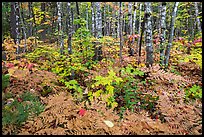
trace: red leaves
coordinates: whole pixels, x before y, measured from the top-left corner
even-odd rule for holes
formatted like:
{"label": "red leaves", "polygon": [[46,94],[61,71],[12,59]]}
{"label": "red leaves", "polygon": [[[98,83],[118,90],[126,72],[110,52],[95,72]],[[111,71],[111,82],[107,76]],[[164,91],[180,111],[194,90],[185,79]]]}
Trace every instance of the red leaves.
{"label": "red leaves", "polygon": [[8,68],[10,68],[14,67],[14,64],[13,63],[7,63],[4,65]]}
{"label": "red leaves", "polygon": [[17,98],[18,102],[22,102],[23,100],[21,98]]}
{"label": "red leaves", "polygon": [[27,64],[27,68],[30,70],[32,70],[32,69],[34,65],[35,64],[29,63],[31,64]]}
{"label": "red leaves", "polygon": [[194,40],[193,44],[195,45],[197,43],[202,42],[202,38],[200,38],[195,40]]}
{"label": "red leaves", "polygon": [[86,112],[86,110],[84,109],[80,109],[79,111],[79,115],[82,116],[84,116]]}

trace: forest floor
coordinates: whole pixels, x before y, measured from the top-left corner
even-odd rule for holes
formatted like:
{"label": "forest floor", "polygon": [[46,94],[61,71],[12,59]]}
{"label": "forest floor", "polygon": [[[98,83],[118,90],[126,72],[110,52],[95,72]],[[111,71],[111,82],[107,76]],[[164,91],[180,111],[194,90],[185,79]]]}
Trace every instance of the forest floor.
{"label": "forest floor", "polygon": [[[168,70],[164,71],[157,63],[154,63],[153,68],[148,68],[144,65],[146,56],[144,47],[142,50],[141,64],[137,65],[137,55],[132,56],[128,56],[128,48],[124,45],[123,52],[123,64],[120,65],[119,56],[113,56],[117,53],[119,53],[118,49],[113,46],[111,47],[103,47],[103,57],[107,59],[106,61],[103,60],[98,62],[97,65],[88,70],[89,74],[88,76],[80,75],[78,76],[81,81],[77,81],[83,86],[84,93],[87,90],[86,85],[86,80],[92,79],[98,75],[104,76],[108,74],[108,67],[112,68],[119,77],[120,68],[124,68],[129,64],[142,71],[146,74],[145,77],[134,77],[139,80],[137,84],[137,89],[145,94],[149,94],[158,96],[154,110],[140,109],[135,109],[134,111],[124,110],[123,117],[119,117],[120,110],[108,108],[103,101],[95,99],[89,104],[86,100],[76,101],[71,90],[59,82],[60,76],[48,70],[42,70],[42,67],[48,67],[45,65],[43,66],[42,62],[46,62],[46,59],[38,61],[31,61],[26,57],[21,58],[20,60],[15,60],[14,55],[10,54],[10,60],[5,62],[2,61],[2,74],[10,74],[9,85],[3,90],[2,97],[2,118],[13,119],[13,115],[8,116],[10,112],[14,113],[18,107],[15,106],[20,103],[25,105],[31,103],[31,101],[26,101],[20,97],[25,93],[29,92],[37,96],[45,107],[38,116],[28,118],[18,126],[15,122],[8,124],[3,124],[2,130],[2,134],[21,134],[48,135],[52,134],[59,135],[116,135],[150,135],[165,134],[171,135],[180,134],[180,135],[191,134],[202,135],[202,70],[196,63],[190,60],[182,62],[179,62],[179,57],[188,56],[185,51],[179,51],[175,49],[171,50],[170,64]],[[192,89],[194,85],[201,88],[190,95],[193,99],[186,97],[186,91]],[[49,47],[55,48],[54,44],[42,43],[38,45],[50,46]],[[197,92],[201,92],[201,99],[193,98]],[[154,59],[155,62],[159,61],[159,54],[155,54]],[[44,89],[52,86],[52,91],[48,93]],[[13,43],[8,41],[3,42],[8,47]],[[7,106],[13,102],[16,102],[12,108]],[[24,115],[31,115],[23,110],[21,114]],[[32,63],[32,66],[26,66],[26,63]],[[119,102],[123,102],[118,98],[118,107],[120,106]],[[112,57],[114,61],[110,61]],[[6,49],[8,52],[9,48]]]}

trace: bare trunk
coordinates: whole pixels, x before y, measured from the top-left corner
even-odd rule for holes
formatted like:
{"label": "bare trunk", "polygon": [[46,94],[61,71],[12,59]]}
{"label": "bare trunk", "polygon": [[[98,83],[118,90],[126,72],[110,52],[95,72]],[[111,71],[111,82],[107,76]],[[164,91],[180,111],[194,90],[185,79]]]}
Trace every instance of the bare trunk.
{"label": "bare trunk", "polygon": [[152,29],[151,14],[152,14],[151,7],[151,3],[149,2],[145,2],[145,7],[146,5],[145,9],[146,25],[145,24],[146,28],[146,35],[145,39],[146,47],[146,65],[147,67],[152,66],[153,62],[153,52],[152,37]]}
{"label": "bare trunk", "polygon": [[161,26],[161,30],[160,41],[160,62],[163,67],[164,64],[164,47],[166,35],[165,30],[166,32],[166,21],[165,23],[166,19],[166,2],[162,2],[161,13],[161,24],[160,22]]}
{"label": "bare trunk", "polygon": [[203,32],[202,31],[200,23],[201,25],[200,20],[198,17],[198,9],[197,2],[193,2],[195,3],[195,11],[197,23],[197,25],[199,32]]}
{"label": "bare trunk", "polygon": [[58,14],[58,25],[59,29],[58,27],[59,37],[60,49],[60,53],[63,54],[64,46],[63,32],[62,27],[62,8],[61,10],[62,6],[62,2],[57,2]]}
{"label": "bare trunk", "polygon": [[170,53],[170,51],[172,44],[174,33],[174,26],[177,10],[177,9],[179,2],[175,2],[174,7],[174,11],[173,9],[172,15],[170,29],[169,39],[167,47],[165,53],[165,65],[167,68],[168,65]]}

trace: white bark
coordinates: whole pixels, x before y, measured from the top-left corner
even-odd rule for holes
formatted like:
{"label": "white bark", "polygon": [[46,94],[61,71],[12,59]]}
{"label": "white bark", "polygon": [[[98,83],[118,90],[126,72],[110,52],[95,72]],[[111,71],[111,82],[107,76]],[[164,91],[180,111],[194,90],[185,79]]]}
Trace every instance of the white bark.
{"label": "white bark", "polygon": [[174,8],[172,14],[170,27],[170,31],[168,44],[165,52],[165,64],[167,67],[169,60],[170,52],[171,46],[172,48],[172,44],[174,33],[174,26],[177,10],[177,9],[179,2],[177,2],[174,4]]}
{"label": "white bark", "polygon": [[145,28],[146,26],[146,35],[145,39],[146,47],[146,65],[149,66],[147,67],[152,66],[153,62],[153,52],[152,37],[152,29],[151,14],[152,14],[151,7],[151,3],[149,2],[145,2],[145,7],[146,5],[145,9],[146,23]]}
{"label": "white bark", "polygon": [[129,2],[128,7],[128,11],[129,17],[128,15],[129,19],[129,24],[128,25],[129,29],[127,30],[129,30],[129,34],[132,35],[133,34],[132,27],[132,2]]}
{"label": "white bark", "polygon": [[[139,21],[138,34],[141,35],[140,33],[142,32],[140,32],[141,28],[141,13],[142,7],[142,3],[140,3],[139,8]],[[137,45],[139,46],[139,44],[140,40],[139,42],[140,37],[138,37],[138,41]]]}
{"label": "white bark", "polygon": [[62,2],[57,2],[58,14],[58,20],[59,30],[58,28],[59,34],[60,48],[60,53],[63,54],[64,46],[63,34],[62,25]]}
{"label": "white bark", "polygon": [[97,2],[95,3],[96,7],[96,37],[98,38],[102,37],[102,17],[101,13],[100,2]]}
{"label": "white bark", "polygon": [[164,65],[164,46],[166,34],[165,32],[166,30],[166,21],[165,23],[166,19],[166,2],[162,2],[161,13],[161,24],[160,22],[161,26],[161,30],[160,41],[160,61],[161,65]]}
{"label": "white bark", "polygon": [[20,39],[19,34],[20,36],[19,27],[20,23],[19,18],[20,20],[19,13],[19,6],[18,2],[15,2],[14,7],[15,14],[16,18],[16,39],[17,49],[17,53],[16,51],[17,55],[18,55],[20,51],[20,45],[19,47],[20,41]]}
{"label": "white bark", "polygon": [[198,16],[198,7],[197,2],[194,2],[195,6],[195,11],[196,15],[197,25],[199,32],[202,32],[201,25],[199,24],[201,24],[199,19]]}

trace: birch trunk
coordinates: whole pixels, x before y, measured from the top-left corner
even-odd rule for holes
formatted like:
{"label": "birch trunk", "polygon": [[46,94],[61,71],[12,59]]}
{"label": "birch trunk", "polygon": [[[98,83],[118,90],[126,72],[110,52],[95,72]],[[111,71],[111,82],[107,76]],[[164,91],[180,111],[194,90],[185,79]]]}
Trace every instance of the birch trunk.
{"label": "birch trunk", "polygon": [[87,6],[86,9],[86,22],[87,20],[86,27],[87,31],[89,28],[88,29],[89,23],[89,22],[88,18],[89,20],[88,15],[88,4],[85,6]]}
{"label": "birch trunk", "polygon": [[195,6],[195,13],[196,15],[197,25],[199,32],[203,32],[202,31],[200,23],[201,25],[200,20],[198,17],[198,12],[199,14],[197,2],[194,2]]}
{"label": "birch trunk", "polygon": [[174,26],[177,10],[177,9],[179,2],[175,2],[174,7],[172,14],[170,27],[170,31],[168,44],[165,52],[165,63],[164,61],[166,68],[168,65],[170,53],[170,50],[172,46],[172,44],[174,33]]}
{"label": "birch trunk", "polygon": [[[141,27],[141,13],[142,7],[142,3],[140,3],[139,8],[139,22],[138,33],[140,36],[141,31],[140,33]],[[137,45],[139,46],[140,42],[139,44],[140,40],[140,37],[138,37]]]}
{"label": "birch trunk", "polygon": [[146,47],[146,65],[147,67],[152,66],[153,62],[153,52],[152,37],[152,29],[151,14],[152,14],[151,7],[151,3],[149,2],[145,2],[145,7],[146,5],[145,9],[146,25],[145,24],[146,28],[146,35],[145,39]]}
{"label": "birch trunk", "polygon": [[164,47],[166,35],[165,33],[166,29],[166,21],[165,23],[166,19],[166,2],[162,2],[161,13],[161,24],[160,22],[161,26],[161,30],[160,41],[160,62],[163,67],[164,64]]}
{"label": "birch trunk", "polygon": [[63,34],[62,25],[62,8],[61,10],[62,6],[62,2],[57,2],[58,14],[58,27],[59,37],[60,49],[60,53],[63,54],[64,46]]}
{"label": "birch trunk", "polygon": [[128,30],[130,31],[128,31],[131,36],[133,34],[132,27],[132,2],[129,2],[128,7],[128,16],[129,20],[128,27],[129,27]]}
{"label": "birch trunk", "polygon": [[94,6],[94,2],[91,2],[91,6],[92,16],[92,34],[95,38],[96,37],[95,32],[95,19]]}
{"label": "birch trunk", "polygon": [[97,32],[96,36],[97,38],[101,38],[102,36],[102,17],[101,13],[100,2],[97,2],[95,3],[96,7],[96,34]]}
{"label": "birch trunk", "polygon": [[119,9],[117,12],[118,21],[117,22],[117,38],[120,38],[120,16],[121,18],[120,13],[120,2],[117,2]]}
{"label": "birch trunk", "polygon": [[[31,22],[30,21],[29,26],[28,35],[29,37],[33,35],[33,23]],[[28,10],[29,18],[32,18],[32,13],[31,6],[31,2],[28,2]]]}
{"label": "birch trunk", "polygon": [[[133,35],[135,35],[136,29],[135,30],[136,26],[136,12],[137,6],[137,2],[135,2],[134,5],[134,10],[133,23]],[[135,37],[133,37],[133,44],[135,40]]]}
{"label": "birch trunk", "polygon": [[[20,8],[19,9],[19,16],[21,24],[22,31],[24,36],[24,47],[23,51],[25,54],[26,50],[26,41],[27,37],[26,32],[26,28],[24,20],[23,21],[22,16]],[[22,12],[23,12],[23,11],[22,10]]]}
{"label": "birch trunk", "polygon": [[17,58],[18,60],[18,56],[20,52],[20,45],[19,47],[20,41],[20,28],[19,30],[20,26],[20,22],[19,11],[19,6],[18,2],[15,2],[14,7],[15,14],[16,20],[16,39],[17,51],[16,49]]}
{"label": "birch trunk", "polygon": [[70,4],[71,6],[70,2],[67,2],[67,11],[68,15],[67,19],[68,25],[68,53],[71,54],[72,54],[72,46],[71,42],[72,32],[72,26],[71,22],[72,18],[71,15],[71,11]]}
{"label": "birch trunk", "polygon": [[120,33],[119,31],[120,37],[120,54],[119,52],[120,60],[121,65],[122,63],[122,46],[123,48],[122,43],[122,23],[121,19],[123,18],[121,18],[122,12],[121,8],[122,6],[122,2],[119,2],[119,26],[120,30],[119,28]]}

